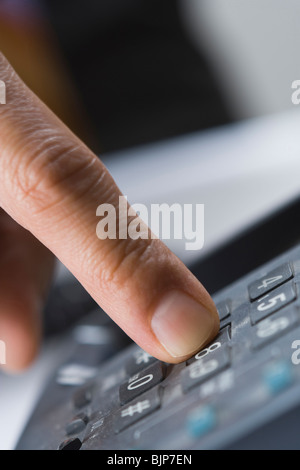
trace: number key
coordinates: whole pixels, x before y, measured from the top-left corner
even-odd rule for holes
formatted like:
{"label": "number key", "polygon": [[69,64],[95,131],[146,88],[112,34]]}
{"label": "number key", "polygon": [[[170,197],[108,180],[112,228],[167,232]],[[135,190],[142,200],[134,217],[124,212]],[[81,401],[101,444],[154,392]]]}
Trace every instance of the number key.
{"label": "number key", "polygon": [[289,263],[285,263],[285,264],[273,270],[258,280],[250,284],[248,288],[250,300],[253,301],[266,294],[272,290],[278,287],[293,277],[293,273],[291,267]]}
{"label": "number key", "polygon": [[143,393],[158,384],[164,379],[165,375],[165,364],[158,361],[157,362],[145,369],[141,372],[130,378],[120,386],[119,393],[120,402],[122,405],[136,398]]}
{"label": "number key", "polygon": [[133,375],[148,367],[152,364],[158,361],[157,360],[146,352],[139,348],[127,361],[125,365],[125,368],[128,375]]}
{"label": "number key", "polygon": [[221,330],[220,331],[218,335],[214,340],[212,343],[211,343],[205,348],[200,351],[186,362],[189,365],[196,361],[201,360],[206,357],[212,357],[213,353],[228,343],[229,339],[229,325]]}
{"label": "number key", "polygon": [[285,313],[279,312],[269,317],[258,323],[258,325],[254,328],[252,344],[252,348],[256,349],[260,348],[284,334],[289,331],[299,323],[298,315],[293,307],[290,307]]}
{"label": "number key", "polygon": [[252,324],[258,323],[261,320],[273,313],[279,310],[290,303],[296,299],[296,295],[295,288],[291,282],[276,289],[255,302],[251,306],[251,311],[250,315]]}
{"label": "number key", "polygon": [[202,383],[212,376],[217,374],[223,370],[230,365],[230,358],[229,354],[228,347],[224,347],[214,352],[214,354],[210,356],[210,355],[200,360],[193,363],[184,370],[183,370],[181,379],[184,392],[188,391],[193,387]]}

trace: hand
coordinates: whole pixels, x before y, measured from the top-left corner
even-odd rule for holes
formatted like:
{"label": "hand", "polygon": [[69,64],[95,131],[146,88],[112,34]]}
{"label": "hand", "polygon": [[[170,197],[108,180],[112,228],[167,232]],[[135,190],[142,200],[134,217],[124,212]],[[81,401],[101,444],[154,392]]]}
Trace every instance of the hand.
{"label": "hand", "polygon": [[165,362],[176,363],[188,358],[213,338],[219,330],[219,319],[214,303],[203,287],[184,265],[159,239],[100,240],[96,235],[96,208],[103,203],[110,203],[117,207],[121,193],[107,170],[101,162],[23,83],[0,52],[0,79],[6,83],[7,105],[0,105],[0,255],[0,340],[6,341],[7,353],[7,369],[18,370],[27,366],[36,355],[40,334],[40,314],[52,273],[54,255],[66,265],[96,301],[131,338],[150,354]]}

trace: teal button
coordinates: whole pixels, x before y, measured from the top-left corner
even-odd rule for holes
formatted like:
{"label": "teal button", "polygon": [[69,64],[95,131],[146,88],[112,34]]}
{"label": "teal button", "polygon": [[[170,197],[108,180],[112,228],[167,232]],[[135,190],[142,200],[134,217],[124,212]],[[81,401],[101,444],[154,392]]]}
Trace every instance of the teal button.
{"label": "teal button", "polygon": [[292,374],[291,366],[289,363],[282,361],[275,363],[268,366],[264,369],[263,376],[264,382],[268,389],[271,394],[276,394],[280,392],[286,388],[291,384],[293,379]]}
{"label": "teal button", "polygon": [[216,414],[215,410],[212,406],[203,406],[198,408],[194,410],[188,415],[186,425],[189,434],[193,437],[200,437],[204,435],[213,429],[216,425],[217,420],[216,419]]}

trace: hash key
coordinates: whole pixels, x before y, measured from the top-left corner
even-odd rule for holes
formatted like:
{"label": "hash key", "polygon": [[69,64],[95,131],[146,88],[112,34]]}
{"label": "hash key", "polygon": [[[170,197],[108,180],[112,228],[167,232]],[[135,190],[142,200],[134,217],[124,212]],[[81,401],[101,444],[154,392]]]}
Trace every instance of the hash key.
{"label": "hash key", "polygon": [[132,425],[138,421],[151,414],[159,408],[161,403],[159,389],[156,387],[135,400],[129,404],[124,406],[116,413],[114,421],[115,421],[114,427],[116,433],[118,433]]}

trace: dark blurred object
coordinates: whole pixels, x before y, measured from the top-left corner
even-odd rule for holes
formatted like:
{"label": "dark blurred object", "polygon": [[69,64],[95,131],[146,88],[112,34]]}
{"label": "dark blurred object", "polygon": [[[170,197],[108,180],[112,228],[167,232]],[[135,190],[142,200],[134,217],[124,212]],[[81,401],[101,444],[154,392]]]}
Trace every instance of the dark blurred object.
{"label": "dark blurred object", "polygon": [[[73,338],[79,346],[77,346],[77,354],[79,362],[83,362],[88,349],[87,357],[89,361],[94,357],[94,365],[98,364],[132,342],[130,338],[125,334],[97,304],[78,281],[71,275],[67,279],[54,283],[48,296],[43,317],[43,328],[45,337],[63,333],[70,328],[74,328],[73,333]],[[90,347],[97,346],[97,348]]]}
{"label": "dark blurred object", "polygon": [[75,278],[59,283],[54,284],[49,294],[45,309],[44,322],[44,331],[46,336],[61,332],[72,325],[78,320],[88,315],[92,311],[98,308],[100,310],[97,304]]}
{"label": "dark blurred object", "polygon": [[48,21],[43,8],[42,2],[38,0],[0,0],[0,49],[23,80],[40,98],[44,102],[82,139],[87,142],[90,146],[94,147],[94,140],[93,135],[86,111],[65,65],[55,35]]}
{"label": "dark blurred object", "polygon": [[56,33],[70,71],[97,131],[102,151],[111,151],[146,143],[230,122],[230,118],[210,69],[204,58],[199,55],[187,38],[181,23],[178,0],[88,0],[84,2],[77,0],[44,0],[48,13],[48,17]]}

